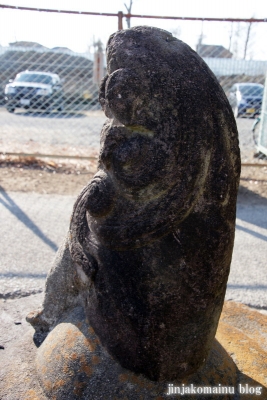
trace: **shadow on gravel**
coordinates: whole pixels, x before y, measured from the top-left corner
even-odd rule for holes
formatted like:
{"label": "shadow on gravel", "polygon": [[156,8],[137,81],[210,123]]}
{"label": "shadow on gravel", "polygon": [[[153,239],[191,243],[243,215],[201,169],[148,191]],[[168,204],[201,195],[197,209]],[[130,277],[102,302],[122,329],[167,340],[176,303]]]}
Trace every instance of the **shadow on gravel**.
{"label": "shadow on gravel", "polygon": [[47,277],[47,273],[42,273],[38,274],[32,273],[27,273],[15,271],[14,272],[10,271],[6,273],[0,273],[0,278],[11,278],[15,277],[20,278],[30,278],[39,279],[43,279]]}
{"label": "shadow on gravel", "polygon": [[227,288],[230,289],[243,289],[258,290],[256,291],[261,290],[266,291],[267,289],[267,285],[250,285],[234,284],[227,284]]}
{"label": "shadow on gravel", "polygon": [[[256,212],[257,208],[263,210],[267,205],[267,199],[259,194],[256,193],[241,185],[240,185],[239,189],[237,205],[237,217],[238,219],[249,223],[256,226],[267,230],[267,222],[266,211],[259,215],[259,211]],[[249,234],[263,241],[267,241],[267,236],[248,227],[241,226],[240,224],[236,224],[236,229],[240,230]]]}
{"label": "shadow on gravel", "polygon": [[0,204],[1,204],[5,207],[19,220],[37,236],[46,244],[53,250],[56,252],[58,248],[58,246],[44,234],[41,230],[27,215],[12,199],[6,192],[0,184]]}
{"label": "shadow on gravel", "polygon": [[240,183],[238,194],[237,202],[243,204],[247,204],[245,205],[251,204],[255,205],[256,204],[266,205],[267,207],[267,198],[260,195],[250,190],[241,184]]}
{"label": "shadow on gravel", "polygon": [[[238,224],[236,224],[236,229],[240,230],[252,235],[257,238],[261,240],[267,241],[267,236],[254,231],[248,228],[243,227]],[[246,221],[254,224],[264,228],[267,228],[267,224],[266,224],[258,225],[260,224],[255,224],[255,220],[254,222],[253,218],[247,219],[241,218]]]}

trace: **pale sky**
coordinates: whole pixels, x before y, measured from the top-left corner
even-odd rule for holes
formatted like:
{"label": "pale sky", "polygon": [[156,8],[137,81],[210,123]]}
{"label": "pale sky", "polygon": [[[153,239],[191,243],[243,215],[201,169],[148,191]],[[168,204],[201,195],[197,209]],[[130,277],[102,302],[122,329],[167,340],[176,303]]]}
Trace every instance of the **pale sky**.
{"label": "pale sky", "polygon": [[[11,42],[23,40],[37,42],[47,47],[67,47],[76,52],[86,52],[94,40],[101,39],[105,45],[110,34],[117,30],[118,22],[116,17],[97,17],[8,10],[0,8],[0,45],[7,46]],[[133,0],[132,13],[146,15],[197,17],[203,18],[208,17],[231,18],[267,18],[267,1],[257,0],[188,0],[184,1],[178,0]],[[187,43],[194,49],[203,28],[203,44],[218,44],[229,48],[231,32],[233,32],[230,50],[238,57],[242,57],[247,28],[246,24],[211,22],[188,22],[168,20],[148,19],[142,19],[132,18],[131,26],[144,25],[156,26],[170,31],[177,34],[179,38]],[[129,4],[129,0],[74,0],[2,0],[0,4],[7,4],[21,6],[71,10],[116,13],[120,11],[127,12],[123,2]],[[267,32],[267,23],[253,24],[251,31],[247,54],[249,58],[267,60],[267,48],[266,44]],[[127,27],[125,19],[123,28]]]}

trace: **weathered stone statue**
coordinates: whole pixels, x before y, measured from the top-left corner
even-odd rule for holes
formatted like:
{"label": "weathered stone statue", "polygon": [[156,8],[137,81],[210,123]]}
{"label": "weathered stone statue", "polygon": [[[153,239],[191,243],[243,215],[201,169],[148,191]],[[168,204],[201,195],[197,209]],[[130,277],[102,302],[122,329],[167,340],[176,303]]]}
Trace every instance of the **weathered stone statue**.
{"label": "weathered stone statue", "polygon": [[[52,332],[60,332],[60,322],[75,323],[84,334],[90,328],[91,342],[98,346],[100,359],[105,354],[124,369],[143,375],[153,381],[171,382],[194,374],[205,362],[212,346],[224,299],[234,240],[236,201],[240,169],[240,162],[236,124],[230,107],[222,89],[214,76],[202,59],[188,46],[164,30],[143,26],[111,34],[107,47],[107,72],[100,89],[100,102],[108,119],[102,129],[98,172],[81,193],[74,206],[68,238],[59,252],[47,280],[43,310],[31,314],[28,318],[39,335],[52,330],[38,351],[42,354],[38,362],[39,373],[44,375],[49,346],[62,346],[62,336]],[[71,342],[77,358],[83,357],[81,347]],[[90,369],[94,363],[90,355],[83,363]],[[81,380],[88,386],[94,373]]]}

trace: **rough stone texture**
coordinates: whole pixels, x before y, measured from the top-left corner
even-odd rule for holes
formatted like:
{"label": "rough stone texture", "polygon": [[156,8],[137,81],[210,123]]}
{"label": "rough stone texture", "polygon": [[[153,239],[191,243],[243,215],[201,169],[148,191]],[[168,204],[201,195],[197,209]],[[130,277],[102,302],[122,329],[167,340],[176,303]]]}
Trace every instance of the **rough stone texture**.
{"label": "rough stone texture", "polygon": [[[224,93],[216,79],[204,62],[193,50],[166,31],[143,26],[116,33],[110,37],[107,48],[108,72],[101,85],[100,102],[108,118],[102,130],[98,172],[76,200],[71,221],[69,236],[48,278],[43,309],[28,318],[39,334],[53,329],[43,345],[47,350],[68,335],[60,323],[63,313],[73,320],[73,309],[84,309],[85,315],[101,344],[101,354],[109,354],[120,367],[142,374],[153,381],[172,381],[193,375],[206,361],[214,339],[223,303],[232,254],[235,225],[236,200],[240,169],[240,163],[236,123]],[[87,375],[83,370],[90,385],[100,372]],[[86,324],[80,313],[80,324]],[[87,365],[93,364],[88,354]],[[44,375],[38,363],[39,375]]]}
{"label": "rough stone texture", "polygon": [[[37,368],[40,381],[48,396],[53,396],[57,399],[107,399],[114,399],[114,394],[119,399],[158,399],[160,395],[165,395],[167,391],[167,383],[158,383],[151,381],[144,376],[135,374],[121,367],[119,363],[112,359],[100,343],[98,338],[84,317],[81,309],[74,309],[73,313],[64,318],[49,335],[47,339],[40,348],[37,355]],[[215,340],[212,350],[205,366],[197,373],[186,380],[173,382],[174,386],[190,385],[190,383],[199,386],[214,386],[215,381],[228,386],[238,387],[237,374],[237,369],[235,364],[220,344]],[[107,387],[110,387],[110,392],[107,397]],[[222,399],[227,399],[231,396],[222,396]]]}
{"label": "rough stone texture", "polygon": [[[98,339],[83,317],[83,310],[63,316],[59,325],[50,333],[49,342],[45,341],[37,351],[32,339],[33,329],[23,318],[31,308],[38,305],[43,297],[39,294],[20,299],[4,301],[0,300],[1,321],[0,328],[0,344],[4,346],[4,350],[0,350],[0,400],[45,400],[49,399],[66,400],[112,400],[116,399],[139,400],[176,398],[180,396],[167,396],[167,384],[153,382],[141,375],[135,374],[124,369],[112,359],[99,343]],[[234,400],[249,400],[253,399],[266,400],[267,396],[267,316],[241,304],[226,301],[221,317],[214,343],[206,364],[194,375],[182,381],[184,384],[205,386],[234,385],[235,395]],[[261,394],[257,396],[251,396],[240,393],[238,384],[261,388]],[[38,367],[41,381],[43,386],[48,386],[46,396],[39,382],[35,366],[36,349]],[[211,400],[233,400],[233,396],[226,395],[222,396],[215,395],[207,397]],[[183,396],[190,400],[208,400],[206,395]],[[21,325],[15,325],[13,321],[20,321]],[[177,382],[167,382],[181,385],[181,381]],[[88,385],[84,384],[89,374]],[[50,388],[54,385],[53,396]]]}

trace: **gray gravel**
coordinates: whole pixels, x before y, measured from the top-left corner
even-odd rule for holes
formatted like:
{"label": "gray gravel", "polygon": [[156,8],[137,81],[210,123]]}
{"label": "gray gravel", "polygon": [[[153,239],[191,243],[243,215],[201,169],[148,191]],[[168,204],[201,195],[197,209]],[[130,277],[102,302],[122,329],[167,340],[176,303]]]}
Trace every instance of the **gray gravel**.
{"label": "gray gravel", "polygon": [[[21,151],[28,152],[33,148],[35,152],[55,154],[63,152],[70,154],[85,155],[92,148],[99,149],[99,139],[102,126],[106,118],[101,110],[91,111],[71,111],[63,113],[57,113],[47,114],[38,112],[32,113],[22,109],[16,110],[15,114],[8,113],[4,107],[0,107],[0,146],[3,150],[8,152]],[[253,162],[253,156],[255,149],[251,130],[254,119],[246,118],[238,118],[237,123],[239,134],[241,153],[243,162]]]}
{"label": "gray gravel", "polygon": [[67,153],[78,154],[90,148],[99,148],[99,142],[100,132],[103,124],[106,119],[102,111],[81,111],[65,113],[53,113],[49,114],[41,113],[31,113],[24,110],[20,109],[13,114],[9,113],[2,107],[0,107],[0,140],[1,148],[8,152],[20,151],[29,152],[29,148],[42,153],[47,153],[56,154],[60,151],[67,150]]}
{"label": "gray gravel", "polygon": [[[49,195],[42,195],[34,193],[9,193],[1,192],[0,201],[1,240],[0,245],[0,297],[15,297],[41,291],[44,285],[45,277],[49,269],[57,248],[63,239],[67,231],[72,208],[75,198],[71,196]],[[30,113],[20,109],[14,114],[8,113],[4,108],[0,106],[0,147],[6,151],[16,151],[50,153],[55,154],[62,153],[87,155],[92,149],[99,150],[99,136],[105,117],[101,111],[79,111],[59,114],[53,113],[49,115],[37,113]],[[266,206],[258,205],[238,204],[238,213],[236,237],[232,266],[227,293],[227,299],[233,299],[257,307],[267,308],[267,277],[266,270],[267,242],[267,219]],[[251,130],[253,119],[237,118],[242,159],[243,162],[252,162],[255,150]]]}
{"label": "gray gravel", "polygon": [[267,211],[266,204],[258,205],[245,205],[239,203],[237,210],[236,233],[231,272],[229,277],[228,286],[226,297],[229,301],[231,299],[254,307],[267,309]]}
{"label": "gray gravel", "polygon": [[[45,277],[49,269],[57,248],[64,238],[67,231],[72,208],[75,200],[75,196],[49,195],[44,195],[33,193],[10,192],[10,193],[0,192],[0,212],[1,236],[0,251],[1,255],[0,266],[0,297],[16,297],[38,292],[44,287]],[[231,271],[226,298],[241,302],[254,307],[267,309],[267,276],[266,272],[267,240],[267,221],[266,204],[246,204],[238,202],[237,211],[237,222],[236,237]]]}
{"label": "gray gravel", "polygon": [[58,247],[66,234],[73,205],[75,199],[73,196],[51,195],[43,195],[35,193],[13,193],[0,192],[0,211],[1,235],[0,252],[1,256],[0,263],[0,297],[12,297],[37,292],[43,288],[46,275],[49,270],[52,261]]}

